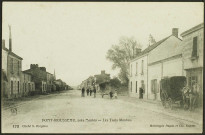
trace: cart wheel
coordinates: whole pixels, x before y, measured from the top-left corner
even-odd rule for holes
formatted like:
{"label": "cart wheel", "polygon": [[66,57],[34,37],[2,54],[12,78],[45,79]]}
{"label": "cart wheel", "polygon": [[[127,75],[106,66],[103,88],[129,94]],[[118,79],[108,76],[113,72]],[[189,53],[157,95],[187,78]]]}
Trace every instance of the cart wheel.
{"label": "cart wheel", "polygon": [[168,100],[168,104],[170,109],[173,109],[173,106],[172,105],[173,101],[170,97]]}
{"label": "cart wheel", "polygon": [[183,108],[183,101],[180,101],[180,107]]}
{"label": "cart wheel", "polygon": [[164,101],[162,101],[162,104],[165,109],[166,107],[166,102]]}

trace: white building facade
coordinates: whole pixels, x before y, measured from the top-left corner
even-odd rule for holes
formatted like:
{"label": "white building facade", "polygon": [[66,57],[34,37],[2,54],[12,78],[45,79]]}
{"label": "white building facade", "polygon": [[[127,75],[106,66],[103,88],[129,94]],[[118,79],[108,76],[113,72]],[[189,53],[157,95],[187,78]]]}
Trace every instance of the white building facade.
{"label": "white building facade", "polygon": [[182,51],[183,47],[181,39],[172,35],[168,38],[162,43],[150,52],[148,58],[149,59],[148,66],[148,98],[151,99],[156,100],[160,100],[160,83],[161,79],[165,77],[180,76],[185,76],[185,73],[183,67]]}

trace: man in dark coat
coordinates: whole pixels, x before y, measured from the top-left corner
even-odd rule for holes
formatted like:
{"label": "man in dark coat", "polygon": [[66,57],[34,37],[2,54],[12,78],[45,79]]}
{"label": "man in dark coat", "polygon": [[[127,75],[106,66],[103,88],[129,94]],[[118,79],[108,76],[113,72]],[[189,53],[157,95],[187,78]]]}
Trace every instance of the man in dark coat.
{"label": "man in dark coat", "polygon": [[94,94],[94,99],[96,96],[96,90],[95,86],[93,90]]}
{"label": "man in dark coat", "polygon": [[90,89],[90,97],[92,94],[92,89]]}
{"label": "man in dark coat", "polygon": [[85,91],[84,86],[82,89],[82,97],[84,97]]}
{"label": "man in dark coat", "polygon": [[87,96],[89,96],[89,88],[87,88],[86,93],[87,91]]}
{"label": "man in dark coat", "polygon": [[142,99],[143,99],[143,91],[142,87],[140,87],[139,94],[139,98]]}

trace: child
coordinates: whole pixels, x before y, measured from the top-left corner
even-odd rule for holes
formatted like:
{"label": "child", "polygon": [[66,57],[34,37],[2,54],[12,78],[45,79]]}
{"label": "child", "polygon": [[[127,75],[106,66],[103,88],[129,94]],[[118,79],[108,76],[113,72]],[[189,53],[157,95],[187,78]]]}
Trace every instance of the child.
{"label": "child", "polygon": [[116,89],[114,95],[115,99],[117,99],[117,91]]}

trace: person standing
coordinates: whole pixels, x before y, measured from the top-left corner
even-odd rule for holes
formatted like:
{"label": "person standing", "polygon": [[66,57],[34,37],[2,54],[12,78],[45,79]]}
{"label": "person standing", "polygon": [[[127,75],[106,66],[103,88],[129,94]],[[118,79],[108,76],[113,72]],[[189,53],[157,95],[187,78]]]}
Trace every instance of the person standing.
{"label": "person standing", "polygon": [[87,96],[89,96],[89,88],[87,88],[86,93],[87,91]]}
{"label": "person standing", "polygon": [[190,109],[189,107],[190,111],[194,109],[196,104],[196,101],[198,97],[198,86],[197,82],[193,81],[192,85],[193,83],[193,86],[191,92],[189,93],[190,101]]}
{"label": "person standing", "polygon": [[94,94],[94,98],[96,98],[96,90],[95,85],[93,90]]}
{"label": "person standing", "polygon": [[92,96],[92,89],[90,87],[90,96]]}
{"label": "person standing", "polygon": [[139,92],[139,99],[142,99],[143,97],[143,91],[142,87],[140,87]]}
{"label": "person standing", "polygon": [[117,90],[115,90],[114,97],[116,100],[117,98]]}
{"label": "person standing", "polygon": [[110,98],[111,100],[113,96],[113,92],[111,91],[109,92],[110,96]]}
{"label": "person standing", "polygon": [[84,97],[85,92],[85,88],[83,86],[82,91],[82,97]]}

